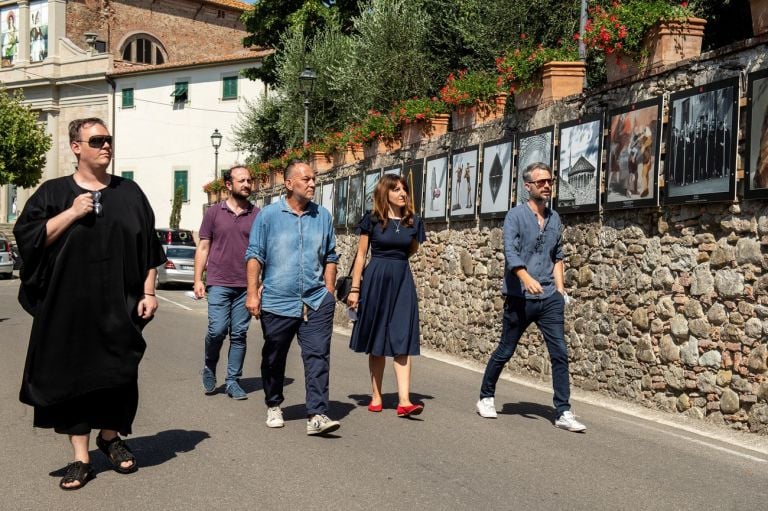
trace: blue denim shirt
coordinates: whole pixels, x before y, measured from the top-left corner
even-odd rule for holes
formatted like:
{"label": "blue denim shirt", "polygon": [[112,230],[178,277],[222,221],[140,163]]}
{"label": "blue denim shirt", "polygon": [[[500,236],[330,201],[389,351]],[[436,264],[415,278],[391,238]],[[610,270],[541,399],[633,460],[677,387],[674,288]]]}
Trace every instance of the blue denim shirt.
{"label": "blue denim shirt", "polygon": [[325,264],[336,264],[339,258],[335,251],[336,243],[331,214],[325,209],[312,202],[308,203],[305,213],[299,216],[282,200],[264,207],[254,221],[251,229],[245,260],[254,258],[260,262],[263,268],[263,279],[262,310],[286,317],[301,317],[304,304],[316,311],[327,293],[323,276]]}
{"label": "blue denim shirt", "polygon": [[[548,208],[545,211],[545,223],[542,231],[539,227],[536,215],[527,204],[522,204],[510,209],[505,218],[503,230],[504,249],[506,265],[502,292],[506,296],[513,296],[536,300],[550,297],[556,290],[554,276],[554,266],[556,262],[563,259],[561,240],[562,224],[558,213]],[[529,274],[541,284],[544,292],[538,295],[529,295],[520,280],[512,270],[524,267]]]}

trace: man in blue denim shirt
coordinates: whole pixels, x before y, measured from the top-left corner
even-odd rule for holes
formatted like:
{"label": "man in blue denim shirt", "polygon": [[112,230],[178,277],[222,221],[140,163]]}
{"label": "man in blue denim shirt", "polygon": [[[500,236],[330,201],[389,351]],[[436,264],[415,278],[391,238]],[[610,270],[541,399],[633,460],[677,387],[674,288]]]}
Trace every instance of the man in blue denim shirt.
{"label": "man in blue denim shirt", "polygon": [[267,408],[267,426],[274,428],[285,426],[280,405],[284,400],[283,389],[287,354],[294,336],[298,339],[304,362],[308,435],[326,434],[338,429],[341,425],[328,417],[329,358],[335,305],[334,290],[338,257],[335,251],[335,235],[330,212],[312,202],[315,191],[315,174],[306,162],[294,161],[289,164],[284,173],[286,197],[264,208],[254,221],[245,257],[247,266],[247,288],[246,307],[254,317],[260,318],[265,342],[262,351],[261,370]]}
{"label": "man in blue denim shirt", "polygon": [[558,214],[546,206],[551,198],[553,181],[550,167],[543,163],[533,163],[526,168],[522,174],[529,197],[528,203],[510,209],[504,223],[504,247],[506,263],[503,290],[505,297],[502,334],[498,347],[491,356],[484,374],[479,399],[476,406],[479,415],[486,418],[497,418],[494,400],[496,384],[504,367],[512,357],[520,338],[531,323],[535,322],[542,333],[550,355],[552,370],[556,426],[570,431],[581,432],[587,429],[570,410],[569,398],[570,394],[567,350],[564,338],[564,308],[565,302],[563,260],[561,241],[562,225]]}

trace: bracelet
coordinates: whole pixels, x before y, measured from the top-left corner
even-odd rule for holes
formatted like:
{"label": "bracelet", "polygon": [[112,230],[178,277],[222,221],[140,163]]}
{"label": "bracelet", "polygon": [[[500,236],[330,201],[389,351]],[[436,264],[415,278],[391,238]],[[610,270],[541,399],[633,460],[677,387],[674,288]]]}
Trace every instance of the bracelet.
{"label": "bracelet", "polygon": [[359,290],[353,290],[355,289],[351,290],[350,291],[349,295],[350,294],[354,293],[359,294]]}
{"label": "bracelet", "polygon": [[148,293],[144,292],[143,295],[146,296],[154,296],[152,297],[156,296],[156,295],[152,293]]}

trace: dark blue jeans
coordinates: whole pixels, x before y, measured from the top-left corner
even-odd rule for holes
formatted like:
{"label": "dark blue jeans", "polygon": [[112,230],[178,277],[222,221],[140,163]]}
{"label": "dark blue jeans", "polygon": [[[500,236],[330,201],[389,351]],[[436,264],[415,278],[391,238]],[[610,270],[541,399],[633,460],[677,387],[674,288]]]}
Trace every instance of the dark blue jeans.
{"label": "dark blue jeans", "polygon": [[306,394],[306,407],[308,416],[319,414],[327,414],[329,397],[329,372],[330,350],[335,302],[332,293],[327,293],[318,310],[308,309],[307,319],[282,316],[265,311],[260,314],[264,340],[261,369],[266,405],[270,407],[279,406],[284,400],[283,389],[287,355],[294,336],[297,337],[304,366]]}
{"label": "dark blue jeans", "polygon": [[528,300],[516,297],[506,297],[504,307],[502,335],[498,347],[491,356],[483,376],[480,398],[494,397],[496,384],[504,367],[512,357],[520,338],[531,323],[536,323],[543,335],[549,352],[552,368],[552,375],[554,394],[553,400],[557,417],[570,408],[569,399],[570,395],[568,357],[564,336],[564,298],[558,291],[543,300]]}
{"label": "dark blue jeans", "polygon": [[245,306],[246,288],[219,286],[208,286],[208,330],[205,339],[205,366],[215,373],[223,343],[228,333],[230,339],[227,369],[225,383],[229,384],[235,382],[241,377],[246,353],[246,347],[247,331],[250,324],[251,316]]}

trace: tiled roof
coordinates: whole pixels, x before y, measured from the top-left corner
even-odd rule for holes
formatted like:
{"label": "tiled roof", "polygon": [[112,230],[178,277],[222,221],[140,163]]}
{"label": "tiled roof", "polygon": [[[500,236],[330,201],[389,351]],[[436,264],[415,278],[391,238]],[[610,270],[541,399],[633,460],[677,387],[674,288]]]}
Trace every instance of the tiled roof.
{"label": "tiled roof", "polygon": [[235,0],[204,0],[205,2],[213,5],[217,5],[237,9],[243,11],[251,9],[252,5],[242,2]]}
{"label": "tiled roof", "polygon": [[272,53],[275,50],[267,49],[246,49],[229,55],[220,55],[207,58],[188,61],[167,63],[156,65],[145,65],[129,62],[115,60],[115,67],[109,76],[119,76],[133,74],[139,74],[160,71],[168,69],[191,67],[250,60],[260,59]]}

